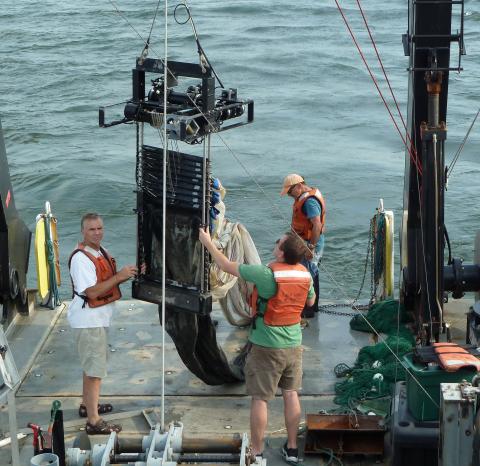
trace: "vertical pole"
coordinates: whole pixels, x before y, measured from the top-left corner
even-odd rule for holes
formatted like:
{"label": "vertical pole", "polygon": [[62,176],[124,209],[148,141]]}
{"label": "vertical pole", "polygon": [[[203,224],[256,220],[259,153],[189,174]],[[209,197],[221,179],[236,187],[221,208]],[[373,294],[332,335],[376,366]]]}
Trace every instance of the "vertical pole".
{"label": "vertical pole", "polygon": [[439,122],[440,94],[442,90],[443,73],[435,70],[426,73],[425,78],[428,96],[427,116],[429,120],[421,125],[423,166],[422,199],[422,233],[423,239],[422,250],[424,265],[422,273],[422,305],[425,318],[428,322],[427,331],[428,342],[438,341],[442,327],[443,309],[443,217],[443,192],[444,188],[443,177],[443,141],[446,136],[445,126]]}
{"label": "vertical pole", "polygon": [[168,78],[168,60],[167,56],[168,50],[168,0],[165,0],[164,9],[165,32],[164,43],[164,95],[163,104],[164,108],[163,123],[163,137],[164,141],[163,162],[163,189],[162,206],[163,210],[162,223],[162,311],[162,372],[161,395],[161,430],[165,431],[165,282],[166,276],[165,272],[166,264],[165,258],[166,248],[166,198],[166,185],[168,148],[167,129],[167,94],[168,88],[167,84]]}
{"label": "vertical pole", "polygon": [[[210,206],[210,200],[208,197],[210,193],[209,185],[210,181],[207,170],[207,164],[210,159],[211,135],[209,132],[204,140],[203,153],[203,192],[202,215],[202,223],[209,229],[209,210],[206,206]],[[202,293],[206,291],[208,287],[208,271],[206,267],[205,254],[205,250],[202,246],[201,265],[201,291]]]}
{"label": "vertical pole", "polygon": [[17,424],[16,413],[15,394],[14,390],[8,390],[7,395],[9,426],[11,442],[11,446],[12,466],[20,466],[20,461],[19,448],[17,436]]}
{"label": "vertical pole", "polygon": [[[206,197],[207,193],[207,182],[208,182],[206,174],[207,170],[206,169],[208,155],[207,150],[207,143],[209,136],[208,134],[203,142],[203,153],[202,176],[203,181],[202,186],[202,224],[208,228],[206,205],[207,201]],[[205,279],[206,275],[205,268],[205,248],[201,247],[201,263],[200,265],[201,275],[200,279],[201,283],[200,285],[202,294],[205,290]]]}

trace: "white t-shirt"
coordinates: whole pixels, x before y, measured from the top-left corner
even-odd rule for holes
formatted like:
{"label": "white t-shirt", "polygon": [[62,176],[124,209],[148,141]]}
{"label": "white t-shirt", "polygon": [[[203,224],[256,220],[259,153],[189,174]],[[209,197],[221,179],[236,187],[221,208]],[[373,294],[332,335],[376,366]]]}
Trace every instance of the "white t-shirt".
{"label": "white t-shirt", "polygon": [[[82,328],[109,327],[112,314],[115,309],[115,302],[94,308],[90,308],[87,303],[83,308],[84,300],[75,294],[69,306],[67,316],[69,323],[72,328]],[[83,295],[86,289],[93,286],[97,283],[97,277],[94,263],[82,252],[77,252],[72,259],[70,269],[70,274],[74,284],[75,292]],[[97,257],[101,256],[101,253],[87,246],[85,250]]]}

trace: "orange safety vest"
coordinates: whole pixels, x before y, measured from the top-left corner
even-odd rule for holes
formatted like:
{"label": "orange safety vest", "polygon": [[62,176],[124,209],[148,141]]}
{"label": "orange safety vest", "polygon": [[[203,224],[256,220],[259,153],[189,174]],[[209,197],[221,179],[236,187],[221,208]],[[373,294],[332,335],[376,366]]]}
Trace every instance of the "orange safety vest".
{"label": "orange safety vest", "polygon": [[[71,260],[76,253],[81,252],[87,256],[94,264],[98,283],[105,281],[115,275],[117,271],[115,259],[109,255],[107,251],[101,247],[100,248],[101,255],[97,257],[85,250],[85,245],[80,242],[70,256],[68,264],[70,270]],[[72,281],[72,289],[73,295],[77,295],[83,299],[84,303],[82,307],[87,303],[90,308],[93,308],[105,305],[120,299],[122,295],[118,284],[109,290],[103,295],[93,299],[88,298],[87,296],[78,294],[74,289],[73,279]]]}
{"label": "orange safety vest", "polygon": [[461,369],[473,369],[480,372],[480,361],[466,350],[455,343],[434,343],[433,346],[442,368],[447,372],[455,372]]}
{"label": "orange safety vest", "polygon": [[322,228],[321,232],[322,234],[325,224],[326,206],[325,201],[321,193],[318,189],[314,188],[299,196],[295,201],[293,206],[292,225],[293,230],[303,239],[307,241],[311,240],[312,234],[313,224],[303,212],[302,207],[308,198],[313,197],[320,203],[321,209],[320,222],[321,220]]}
{"label": "orange safety vest", "polygon": [[[277,286],[277,291],[275,295],[268,300],[265,311],[263,315],[264,323],[270,326],[287,326],[298,324],[301,319],[301,314],[306,301],[311,282],[311,276],[307,269],[301,264],[292,265],[284,263],[274,262],[267,266],[272,270]],[[259,297],[257,289],[255,285],[251,298],[252,315],[254,319],[257,314]]]}

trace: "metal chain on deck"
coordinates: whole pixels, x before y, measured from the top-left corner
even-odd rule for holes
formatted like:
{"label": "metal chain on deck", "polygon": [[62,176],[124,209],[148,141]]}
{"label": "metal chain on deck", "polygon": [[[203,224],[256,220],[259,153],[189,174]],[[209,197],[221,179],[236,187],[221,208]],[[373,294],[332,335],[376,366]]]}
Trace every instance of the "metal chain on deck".
{"label": "metal chain on deck", "polygon": [[333,310],[334,309],[343,308],[347,307],[351,308],[356,304],[360,297],[364,286],[368,268],[369,258],[370,256],[370,274],[371,278],[370,283],[370,298],[368,306],[355,306],[359,310],[367,310],[373,302],[376,292],[376,285],[374,285],[374,259],[373,250],[374,234],[376,215],[370,220],[370,227],[366,255],[364,263],[364,270],[361,284],[357,295],[351,303],[340,303],[320,305],[318,306],[319,312],[332,315],[351,317],[355,316],[358,312],[345,312]]}

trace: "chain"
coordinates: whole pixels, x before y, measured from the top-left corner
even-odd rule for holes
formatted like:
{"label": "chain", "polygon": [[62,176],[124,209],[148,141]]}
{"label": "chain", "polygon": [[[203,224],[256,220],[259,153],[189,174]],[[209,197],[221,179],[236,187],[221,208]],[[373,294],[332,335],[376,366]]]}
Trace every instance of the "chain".
{"label": "chain", "polygon": [[344,312],[332,310],[332,309],[349,307],[350,309],[358,302],[364,287],[370,257],[371,280],[370,278],[370,291],[371,291],[369,304],[366,306],[356,306],[357,310],[368,310],[374,299],[376,287],[374,289],[373,264],[373,252],[374,234],[376,215],[370,220],[370,227],[366,255],[364,263],[364,270],[361,284],[357,295],[351,303],[340,303],[319,305],[319,312],[332,315],[352,317],[358,314],[355,312]]}

